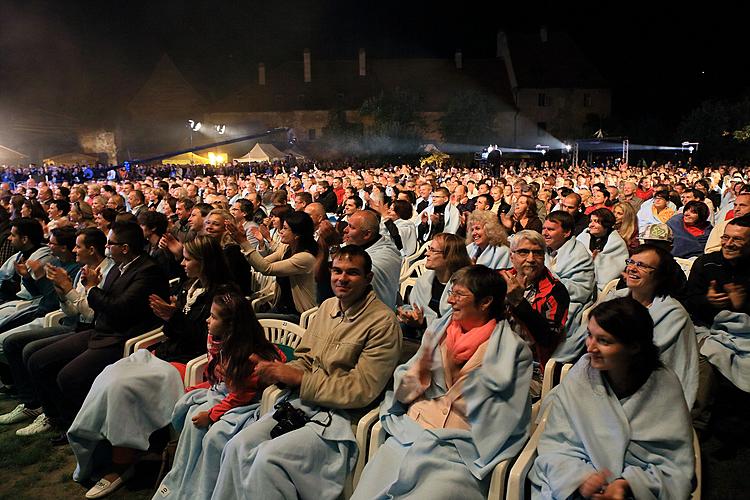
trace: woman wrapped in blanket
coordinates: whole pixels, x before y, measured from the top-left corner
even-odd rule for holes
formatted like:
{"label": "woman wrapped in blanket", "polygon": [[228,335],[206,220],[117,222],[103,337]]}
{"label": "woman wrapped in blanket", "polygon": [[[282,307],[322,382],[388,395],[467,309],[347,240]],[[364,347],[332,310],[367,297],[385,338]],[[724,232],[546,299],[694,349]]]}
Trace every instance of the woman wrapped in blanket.
{"label": "woman wrapped in blanket", "polygon": [[486,210],[476,210],[468,216],[466,247],[468,253],[474,264],[484,265],[492,269],[504,269],[510,267],[510,252],[506,230],[500,223],[496,214]]}
{"label": "woman wrapped in blanket", "polygon": [[647,309],[633,298],[622,297],[598,305],[590,312],[586,344],[588,353],[581,358],[561,383],[549,396],[545,407],[549,409],[549,415],[538,445],[538,456],[530,474],[534,498],[589,498],[686,499],[690,495],[694,464],[690,417],[679,381],[673,372],[661,364],[657,348],[653,342],[653,321]]}
{"label": "woman wrapped in blanket", "polygon": [[602,290],[610,281],[619,277],[624,269],[625,261],[629,255],[627,244],[615,229],[616,219],[612,212],[607,208],[600,208],[590,212],[590,221],[587,229],[576,237],[584,244],[591,254],[594,262],[597,289]]}
{"label": "woman wrapped in blanket", "polygon": [[460,269],[451,280],[450,302],[451,312],[430,325],[423,337],[421,349],[408,363],[396,369],[394,391],[388,392],[380,409],[380,420],[389,437],[366,467],[352,499],[416,498],[449,499],[485,499],[487,494],[492,470],[501,460],[515,456],[526,440],[530,415],[529,385],[531,376],[532,355],[524,340],[517,336],[504,318],[505,283],[498,273],[484,266],[476,265]]}
{"label": "woman wrapped in blanket", "polygon": [[[208,321],[208,349],[210,361],[207,371],[208,381],[188,389],[186,394],[175,405],[171,423],[181,434],[172,468],[156,492],[154,499],[209,499],[218,478],[222,450],[229,439],[243,428],[246,423],[256,418],[263,387],[254,371],[257,359],[287,361],[282,352],[265,338],[263,329],[256,318],[248,301],[235,291],[215,296]],[[193,425],[185,425],[189,418]]]}
{"label": "woman wrapped in blanket", "polygon": [[149,449],[151,434],[169,424],[173,407],[184,391],[185,363],[205,353],[207,333],[206,324],[214,296],[219,288],[227,285],[231,275],[218,240],[205,236],[199,236],[184,244],[182,265],[187,276],[178,295],[168,302],[155,295],[149,296],[149,302],[154,314],[164,321],[165,339],[151,351],[141,350],[107,367],[96,379],[68,434],[70,442],[78,463],[73,477],[78,481],[85,481],[93,474],[95,465],[110,461],[99,455],[105,447],[99,446],[107,440],[112,446],[112,467],[101,477],[109,483],[121,480],[122,476],[145,450]]}

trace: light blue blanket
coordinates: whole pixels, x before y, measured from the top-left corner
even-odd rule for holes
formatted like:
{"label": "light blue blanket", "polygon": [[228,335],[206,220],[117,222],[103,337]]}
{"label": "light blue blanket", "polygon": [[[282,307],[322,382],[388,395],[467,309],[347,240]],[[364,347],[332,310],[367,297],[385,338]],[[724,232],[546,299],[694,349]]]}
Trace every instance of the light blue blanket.
{"label": "light blue blanket", "polygon": [[[619,278],[625,268],[625,261],[629,256],[627,245],[617,231],[612,231],[608,237],[607,241],[604,247],[597,255],[594,259],[594,263],[597,289],[601,291],[608,283],[614,279]],[[576,237],[584,246],[588,250],[591,238],[589,229],[586,229]]]}
{"label": "light blue blanket", "polygon": [[[493,245],[488,245],[480,255],[476,262],[477,265],[483,265],[491,269],[506,269],[511,267],[510,255],[510,251],[508,246],[501,245],[497,246]],[[476,243],[470,243],[467,247],[467,252],[472,259],[477,252],[478,246]]]}
{"label": "light blue blanket", "polygon": [[[417,280],[409,295],[409,300],[410,304],[417,304],[423,311],[428,328],[432,322],[436,320],[438,316],[436,312],[429,308],[429,304],[432,294],[432,284],[436,273],[432,270],[426,270]],[[450,283],[447,283],[441,296],[439,308],[442,317],[451,311],[451,306],[447,303],[448,293],[451,287]]]}
{"label": "light blue blanket", "polygon": [[538,445],[538,456],[529,476],[534,486],[532,498],[564,499],[577,492],[578,487],[594,472],[611,471],[610,482],[621,478],[627,480],[635,499],[685,499],[689,497],[694,470],[691,421],[679,381],[668,367],[655,371],[639,390],[629,397],[618,400],[600,372],[590,367],[589,355],[585,355],[576,364],[559,386],[552,391],[546,400],[550,413]]}
{"label": "light blue blanket", "polygon": [[81,481],[89,479],[96,464],[95,453],[98,446],[106,439],[111,445],[146,451],[149,447],[149,437],[155,431],[168,425],[176,402],[184,392],[184,386],[179,371],[168,363],[154,356],[148,350],[142,349],[105,368],[95,380],[83,404],[67,434],[70,443],[77,460],[77,466],[73,476],[74,480]]}
{"label": "light blue blanket", "polygon": [[[388,391],[380,409],[380,419],[384,429],[391,437],[375,459],[367,465],[353,498],[360,499],[406,497],[421,498],[477,498],[487,493],[488,478],[496,464],[517,454],[527,440],[530,415],[530,402],[529,389],[532,367],[532,354],[524,341],[514,333],[507,321],[500,321],[490,338],[480,367],[470,372],[463,387],[463,393],[470,430],[432,428],[427,430],[406,414],[408,407],[396,400],[394,391]],[[439,398],[448,391],[439,345],[451,320],[450,315],[435,322],[429,329],[433,334],[424,336],[422,347],[432,353],[432,381],[423,396],[427,398]],[[394,375],[394,388],[398,388],[402,378],[410,367],[419,360],[419,353],[406,364],[398,367]]]}
{"label": "light blue blanket", "polygon": [[226,443],[244,427],[258,418],[259,402],[234,408],[228,411],[217,421],[208,428],[199,428],[193,425],[191,418],[201,412],[207,411],[220,402],[229,394],[225,384],[220,383],[209,389],[197,389],[183,395],[174,407],[172,422],[175,429],[181,433],[172,468],[162,482],[153,498],[156,500],[166,498],[172,500],[176,499],[189,500],[210,499],[215,487],[221,461],[221,455]]}
{"label": "light blue blanket", "polygon": [[718,313],[709,332],[703,331],[701,337],[706,337],[704,342],[699,352],[706,356],[709,362],[737,387],[745,392],[750,392],[750,316],[744,313],[734,312],[724,310]]}
{"label": "light blue blanket", "polygon": [[330,422],[327,427],[310,423],[301,428],[272,439],[269,432],[278,423],[273,418],[273,410],[254,422],[248,422],[243,430],[229,440],[222,453],[220,471],[212,497],[215,500],[263,499],[268,500],[296,498],[315,500],[337,499],[341,494],[346,476],[354,467],[357,457],[357,446],[347,412],[333,410],[329,413],[326,409],[305,405],[296,397],[289,401],[316,421],[324,424]]}
{"label": "light blue blanket", "polygon": [[584,309],[594,302],[596,289],[596,282],[594,264],[588,249],[579,241],[571,237],[558,251],[555,266],[551,266],[551,258],[548,254],[545,258],[545,264],[561,281],[569,292],[570,300],[568,319],[566,325],[566,340],[558,346],[552,357],[557,360],[563,360],[578,356],[582,349],[582,342],[578,333]]}

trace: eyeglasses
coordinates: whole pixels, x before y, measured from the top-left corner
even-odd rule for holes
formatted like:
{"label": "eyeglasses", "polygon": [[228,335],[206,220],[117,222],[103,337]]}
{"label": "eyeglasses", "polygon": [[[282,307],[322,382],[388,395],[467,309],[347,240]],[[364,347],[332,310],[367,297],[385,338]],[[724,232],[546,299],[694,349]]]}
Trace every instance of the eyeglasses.
{"label": "eyeglasses", "polygon": [[541,249],[518,249],[513,251],[513,253],[517,254],[520,256],[525,257],[529,255],[529,254],[533,254],[534,256],[539,257],[544,256],[545,252]]}
{"label": "eyeglasses", "polygon": [[431,246],[429,246],[426,250],[431,253],[443,253],[444,250],[439,248],[435,248]]}
{"label": "eyeglasses", "polygon": [[625,262],[627,266],[634,266],[640,270],[656,270],[656,267],[628,258]]}
{"label": "eyeglasses", "polygon": [[471,296],[473,294],[469,294],[457,292],[452,289],[448,291],[448,296],[450,297],[452,296],[456,298],[461,300]]}
{"label": "eyeglasses", "polygon": [[733,242],[737,243],[741,245],[745,243],[747,241],[743,238],[730,236],[726,235],[722,235],[720,239],[721,239],[722,242]]}
{"label": "eyeglasses", "polygon": [[108,240],[107,242],[107,246],[122,246],[127,244],[125,243],[121,243]]}

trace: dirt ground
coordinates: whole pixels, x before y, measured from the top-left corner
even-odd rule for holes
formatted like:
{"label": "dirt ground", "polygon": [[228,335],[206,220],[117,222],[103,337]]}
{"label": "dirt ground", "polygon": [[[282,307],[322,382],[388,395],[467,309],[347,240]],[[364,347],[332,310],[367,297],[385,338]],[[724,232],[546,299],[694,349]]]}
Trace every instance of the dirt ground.
{"label": "dirt ground", "polygon": [[[71,479],[76,463],[72,452],[69,446],[52,446],[48,440],[54,434],[48,433],[27,437],[17,437],[15,431],[31,422],[24,422],[16,425],[0,425],[0,500],[26,500],[53,499],[58,500],[83,499],[88,488],[75,482]],[[123,499],[150,499],[155,491],[154,485],[158,471],[158,464],[152,463],[138,465],[136,477],[118,491],[109,497],[114,500]],[[0,400],[0,414],[11,411],[17,403],[12,400]]]}

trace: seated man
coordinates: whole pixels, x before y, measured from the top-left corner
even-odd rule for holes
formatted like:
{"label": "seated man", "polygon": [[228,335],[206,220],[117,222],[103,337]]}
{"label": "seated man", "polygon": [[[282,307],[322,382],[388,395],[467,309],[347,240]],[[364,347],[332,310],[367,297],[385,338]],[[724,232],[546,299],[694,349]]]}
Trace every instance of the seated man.
{"label": "seated man", "polygon": [[511,313],[510,321],[514,329],[529,345],[534,356],[532,379],[530,390],[533,397],[539,397],[541,393],[541,384],[544,367],[554,351],[565,339],[564,329],[566,325],[570,300],[568,292],[563,283],[554,277],[544,264],[546,245],[542,236],[531,230],[523,230],[515,235],[511,242],[511,260],[513,267],[507,270],[501,270],[500,274],[505,280],[507,287],[506,301]]}
{"label": "seated man", "polygon": [[750,392],[750,302],[747,297],[747,291],[750,287],[750,215],[744,215],[733,219],[728,223],[721,239],[721,251],[703,255],[696,259],[691,270],[683,303],[693,319],[698,337],[700,356],[699,366],[700,374],[698,393],[693,414],[695,427],[701,429],[708,425],[711,415],[714,396],[718,389],[716,371],[744,393],[741,397],[730,387],[724,393],[730,393],[723,400],[734,412],[749,403],[748,396]]}
{"label": "seated man", "polygon": [[553,358],[563,361],[573,361],[583,352],[585,338],[576,338],[575,335],[581,322],[582,312],[595,300],[596,284],[594,265],[591,255],[584,245],[573,236],[574,224],[574,219],[569,213],[562,211],[552,211],[544,223],[542,235],[547,246],[547,254],[545,258],[545,265],[565,286],[569,294],[570,302],[567,324],[567,337],[565,342],[561,344],[555,352]]}
{"label": "seated man", "polygon": [[336,498],[341,494],[346,476],[352,469],[357,453],[348,410],[363,410],[375,401],[392,375],[399,357],[401,346],[400,328],[392,309],[378,300],[370,285],[373,276],[371,259],[363,249],[355,245],[348,245],[340,250],[334,258],[331,281],[336,297],[323,302],[295,353],[297,359],[288,363],[257,361],[256,371],[265,382],[283,384],[294,391],[289,400],[293,407],[301,409],[308,420],[308,424],[272,438],[272,431],[278,423],[270,412],[251,424],[228,442],[224,449],[220,472],[212,498],[250,498],[281,499],[296,498],[299,492],[305,492],[305,497]]}
{"label": "seated man", "polygon": [[[29,435],[46,431],[51,427],[45,415],[41,413],[41,403],[36,400],[26,363],[32,353],[76,331],[88,330],[93,326],[94,312],[88,305],[85,286],[81,281],[82,270],[78,272],[72,281],[64,269],[53,266],[47,266],[47,278],[54,283],[60,306],[66,316],[58,326],[45,327],[40,324],[32,323],[16,328],[9,332],[2,344],[3,351],[11,371],[14,384],[14,396],[20,403],[13,411],[0,417],[0,424],[10,424],[37,417],[31,425],[17,431],[17,435]],[[111,259],[104,257],[106,237],[101,231],[95,228],[86,228],[77,236],[75,252],[78,263],[92,272],[98,268],[104,282],[114,263]]]}
{"label": "seated man", "polygon": [[108,243],[112,259],[118,267],[109,272],[101,289],[97,286],[101,281],[101,274],[95,270],[84,275],[88,304],[96,313],[93,329],[75,333],[43,348],[31,355],[27,364],[34,387],[34,391],[51,423],[61,434],[54,439],[54,444],[66,444],[65,432],[80,408],[93,381],[104,368],[121,357],[125,341],[147,331],[161,323],[149,306],[149,295],[155,294],[168,301],[168,280],[159,266],[144,252],[145,240],[141,228],[134,222],[114,224]]}
{"label": "seated man", "polygon": [[360,210],[351,215],[347,226],[344,232],[344,243],[357,245],[363,247],[367,252],[372,260],[373,275],[372,286],[378,298],[393,310],[396,305],[396,301],[399,288],[399,280],[402,262],[402,256],[389,237],[381,235],[379,231],[379,222],[374,212],[366,210]]}
{"label": "seated man", "polygon": [[444,233],[448,233],[455,234],[459,228],[461,221],[460,215],[457,209],[450,201],[450,193],[446,187],[440,187],[432,194],[432,204],[422,211],[418,218],[418,240],[423,243],[432,239],[435,234]]}

